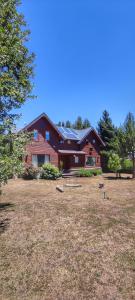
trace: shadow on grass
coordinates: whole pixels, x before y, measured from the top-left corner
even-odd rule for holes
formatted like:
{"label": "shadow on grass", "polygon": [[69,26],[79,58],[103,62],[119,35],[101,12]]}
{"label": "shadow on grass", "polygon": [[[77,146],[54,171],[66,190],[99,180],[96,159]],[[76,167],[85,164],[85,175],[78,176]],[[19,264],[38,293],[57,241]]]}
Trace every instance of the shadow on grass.
{"label": "shadow on grass", "polygon": [[14,204],[7,202],[3,203],[0,203],[0,211],[6,210],[10,208],[14,207]]}
{"label": "shadow on grass", "polygon": [[123,180],[132,180],[132,177],[129,176],[125,177],[120,176],[122,177],[108,176],[103,177],[108,180],[116,180],[114,181]]}
{"label": "shadow on grass", "polygon": [[9,226],[9,220],[7,217],[6,219],[0,220],[0,234],[4,233],[8,228]]}
{"label": "shadow on grass", "polygon": [[[9,227],[9,223],[10,219],[8,218],[3,218],[1,219],[0,217],[0,234],[4,233],[8,228]],[[14,204],[10,203],[6,202],[8,203],[4,202],[6,203],[0,203],[0,212],[9,210],[9,209],[14,207]]]}

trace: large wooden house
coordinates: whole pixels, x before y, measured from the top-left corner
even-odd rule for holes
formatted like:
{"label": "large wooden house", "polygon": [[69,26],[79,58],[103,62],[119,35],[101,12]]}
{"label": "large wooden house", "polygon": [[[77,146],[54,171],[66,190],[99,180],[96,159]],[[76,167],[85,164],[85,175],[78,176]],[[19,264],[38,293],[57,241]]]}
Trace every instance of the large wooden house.
{"label": "large wooden house", "polygon": [[25,131],[33,132],[33,138],[31,142],[27,146],[27,154],[25,160],[28,165],[32,165],[36,167],[49,162],[54,165],[62,168],[65,170],[74,169],[82,167],[89,168],[101,168],[101,161],[100,152],[104,145],[103,141],[97,133],[94,128],[90,128],[79,130],[69,128],[61,127],[56,126],[48,117],[45,113],[43,113],[39,116],[24,128],[22,129]]}

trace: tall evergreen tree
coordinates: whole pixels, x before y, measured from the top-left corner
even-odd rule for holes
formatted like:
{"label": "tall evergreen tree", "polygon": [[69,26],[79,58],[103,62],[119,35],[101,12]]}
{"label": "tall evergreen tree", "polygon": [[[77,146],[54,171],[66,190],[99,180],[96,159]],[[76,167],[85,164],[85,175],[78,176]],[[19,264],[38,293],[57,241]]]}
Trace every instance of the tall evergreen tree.
{"label": "tall evergreen tree", "polygon": [[82,129],[83,128],[83,124],[81,116],[78,116],[78,117],[75,122],[73,126],[74,129]]}
{"label": "tall evergreen tree", "polygon": [[85,120],[84,118],[83,125],[83,129],[85,129],[91,127],[90,121],[86,118]]}
{"label": "tall evergreen tree", "polygon": [[135,118],[133,114],[129,112],[122,127],[121,128],[119,138],[120,148],[120,152],[121,156],[130,157],[131,157],[133,164],[133,178],[135,178]]}
{"label": "tall evergreen tree", "polygon": [[65,127],[70,128],[72,127],[71,122],[68,120],[67,119],[65,126]]}
{"label": "tall evergreen tree", "polygon": [[65,123],[66,122],[62,121],[61,126],[64,127],[65,127]]}
{"label": "tall evergreen tree", "polygon": [[0,78],[0,122],[4,118],[8,116],[10,112],[13,108],[18,108],[25,102],[27,98],[32,97],[31,93],[32,87],[31,79],[33,75],[33,64],[34,54],[29,53],[28,49],[26,46],[26,42],[29,36],[30,31],[26,29],[26,24],[23,15],[18,12],[17,7],[21,2],[18,0],[0,0]]}
{"label": "tall evergreen tree", "polygon": [[114,151],[117,152],[118,146],[117,130],[113,124],[108,112],[105,109],[102,116],[102,117],[98,123],[98,132],[104,142],[106,146],[106,152],[110,151]]}
{"label": "tall evergreen tree", "polygon": [[59,121],[57,125],[56,123],[57,126],[61,127],[62,125],[61,121]]}

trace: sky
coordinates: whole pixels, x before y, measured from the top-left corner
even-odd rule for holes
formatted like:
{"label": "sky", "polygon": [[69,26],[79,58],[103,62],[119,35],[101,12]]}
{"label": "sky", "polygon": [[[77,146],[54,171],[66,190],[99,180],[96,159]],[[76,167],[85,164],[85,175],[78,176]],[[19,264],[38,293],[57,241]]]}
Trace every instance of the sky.
{"label": "sky", "polygon": [[69,120],[74,121],[78,115],[89,119],[92,125],[96,127],[104,109],[108,110],[114,123],[118,126],[124,121],[126,114],[130,111],[135,114],[135,13],[135,0],[33,0],[22,0],[22,4],[19,9],[24,14],[28,27],[31,31],[30,40],[27,47],[36,54],[35,65],[35,72],[33,93],[37,96],[37,100],[29,100],[17,111],[23,115],[17,125],[20,128],[27,124],[44,111],[54,122]]}

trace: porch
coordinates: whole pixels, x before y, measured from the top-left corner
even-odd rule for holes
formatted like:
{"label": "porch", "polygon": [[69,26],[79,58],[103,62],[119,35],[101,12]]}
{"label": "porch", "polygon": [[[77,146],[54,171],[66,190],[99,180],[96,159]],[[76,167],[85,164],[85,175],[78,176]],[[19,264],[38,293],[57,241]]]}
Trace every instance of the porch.
{"label": "porch", "polygon": [[58,151],[59,155],[59,168],[62,169],[67,172],[68,170],[75,169],[73,170],[83,167],[85,167],[85,152],[81,151],[67,150],[60,150]]}

